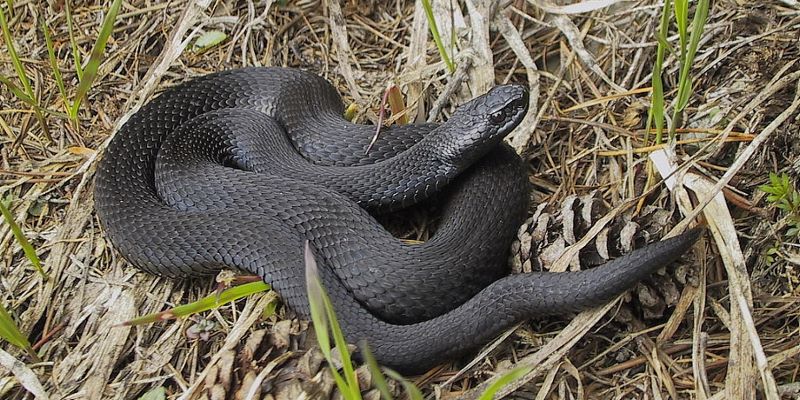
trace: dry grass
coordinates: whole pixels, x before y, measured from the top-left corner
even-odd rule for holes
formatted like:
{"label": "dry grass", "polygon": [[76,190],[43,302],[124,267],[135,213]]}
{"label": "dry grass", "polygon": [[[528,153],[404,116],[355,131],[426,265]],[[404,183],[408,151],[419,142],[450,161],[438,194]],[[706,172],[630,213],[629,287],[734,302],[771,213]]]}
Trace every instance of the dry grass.
{"label": "dry grass", "polygon": [[[414,380],[435,398],[474,397],[475,391],[513,363],[535,365],[534,371],[508,388],[516,398],[749,398],[777,393],[798,397],[800,365],[800,316],[797,239],[785,239],[780,215],[769,208],[757,186],[767,182],[768,172],[783,171],[795,179],[800,173],[800,121],[796,112],[800,63],[800,7],[792,0],[759,2],[715,1],[693,70],[695,95],[690,100],[678,138],[688,142],[669,150],[675,161],[692,166],[672,198],[663,184],[643,197],[648,171],[643,129],[660,6],[646,1],[626,1],[598,11],[559,15],[558,8],[538,0],[502,2],[502,10],[492,10],[482,1],[432,2],[446,50],[455,25],[457,70],[451,77],[428,33],[425,12],[411,1],[314,1],[218,2],[177,0],[169,3],[133,1],[124,2],[95,83],[74,126],[59,115],[45,115],[52,141],[47,138],[29,107],[0,86],[0,194],[12,197],[11,211],[43,261],[47,281],[33,269],[7,225],[0,227],[0,300],[36,345],[42,361],[34,364],[17,348],[0,353],[0,398],[32,398],[15,380],[55,398],[134,398],[163,385],[170,398],[245,398],[248,393],[269,398],[327,397],[334,391],[330,375],[323,367],[307,324],[284,310],[264,319],[261,314],[274,301],[274,294],[258,295],[194,319],[139,327],[116,326],[133,317],[197,299],[213,290],[212,283],[176,283],[137,272],[109,248],[94,216],[91,194],[94,160],[115,128],[160,88],[199,74],[246,65],[283,65],[314,70],[327,77],[363,110],[360,121],[377,121],[374,110],[389,82],[397,84],[407,96],[412,119],[422,120],[443,91],[455,105],[497,83],[513,81],[529,83],[535,107],[510,142],[530,161],[537,202],[560,208],[566,199],[594,191],[610,211],[550,269],[566,268],[573,254],[617,215],[641,219],[647,204],[668,210],[667,224],[686,223],[699,201],[709,206],[694,212],[709,222],[710,232],[680,267],[665,274],[675,285],[671,298],[657,280],[642,285],[622,302],[570,318],[533,321],[508,334],[464,372],[448,365]],[[68,92],[74,93],[76,83],[62,1],[41,8],[37,2],[16,1],[8,23],[42,108],[63,110],[40,27],[42,17],[50,27]],[[77,42],[86,59],[102,22],[103,4],[73,5]],[[229,39],[200,53],[190,48],[196,36],[212,29],[226,32]],[[667,99],[673,98],[677,68],[673,55],[664,64]],[[184,333],[191,326],[208,329],[209,340],[189,340]],[[13,66],[4,46],[0,56],[0,75],[13,76]],[[647,294],[668,306],[660,312],[647,314]],[[767,266],[762,255],[771,246],[780,249],[774,263]],[[674,167],[656,158],[655,164],[668,172]]]}

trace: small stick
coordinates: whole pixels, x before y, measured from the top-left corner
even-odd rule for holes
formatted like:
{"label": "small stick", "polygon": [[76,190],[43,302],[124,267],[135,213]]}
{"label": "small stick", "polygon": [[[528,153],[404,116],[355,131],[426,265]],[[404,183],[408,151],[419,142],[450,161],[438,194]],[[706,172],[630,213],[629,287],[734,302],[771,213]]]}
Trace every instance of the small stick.
{"label": "small stick", "polygon": [[473,60],[471,56],[465,57],[462,62],[459,62],[458,67],[452,78],[448,82],[442,92],[434,102],[432,107],[428,115],[427,122],[434,122],[450,96],[455,92],[466,78],[468,69],[472,66]]}
{"label": "small stick", "polygon": [[38,341],[31,347],[31,350],[35,351],[48,342],[58,333],[65,328],[66,324],[62,323],[52,329],[48,332]]}
{"label": "small stick", "polygon": [[364,154],[368,154],[379,137],[383,123],[384,119],[386,105],[391,88],[391,87],[386,89],[382,98],[378,115],[378,120],[376,126],[376,130],[375,134],[369,144]]}

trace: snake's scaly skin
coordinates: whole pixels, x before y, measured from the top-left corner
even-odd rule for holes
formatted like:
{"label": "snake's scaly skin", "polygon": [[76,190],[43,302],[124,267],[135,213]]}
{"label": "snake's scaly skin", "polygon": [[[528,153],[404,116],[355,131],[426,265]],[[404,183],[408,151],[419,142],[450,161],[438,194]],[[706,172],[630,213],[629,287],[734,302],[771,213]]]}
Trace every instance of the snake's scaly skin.
{"label": "snake's scaly skin", "polygon": [[[684,253],[699,235],[697,230],[666,241],[656,243],[594,269],[578,272],[507,275],[506,252],[527,211],[528,185],[525,167],[513,151],[499,141],[518,125],[528,108],[527,90],[515,85],[500,86],[458,108],[447,122],[386,128],[369,153],[364,154],[375,128],[345,122],[340,97],[327,81],[310,73],[282,68],[248,68],[212,74],[169,89],[132,116],[111,141],[99,166],[95,188],[96,210],[113,245],[132,263],[149,272],[180,278],[212,274],[225,267],[255,273],[271,284],[289,306],[308,317],[303,246],[307,239],[317,260],[322,281],[331,298],[349,342],[366,341],[380,363],[407,372],[419,372],[481,346],[510,325],[529,318],[577,311],[609,300]],[[381,212],[417,203],[441,191],[445,200],[442,221],[434,238],[420,245],[408,245],[390,236],[364,209]]]}

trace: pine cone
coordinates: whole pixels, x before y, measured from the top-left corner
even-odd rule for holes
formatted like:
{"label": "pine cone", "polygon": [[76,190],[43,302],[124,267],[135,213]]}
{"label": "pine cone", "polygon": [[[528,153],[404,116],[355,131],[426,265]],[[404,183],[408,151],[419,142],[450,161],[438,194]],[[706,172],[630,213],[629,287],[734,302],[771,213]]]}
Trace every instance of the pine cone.
{"label": "pine cone", "polygon": [[[598,220],[609,211],[596,191],[583,196],[569,196],[560,204],[543,203],[538,206],[533,215],[519,228],[517,240],[513,243],[510,262],[514,273],[525,273],[535,271],[547,271],[566,249],[582,238]],[[609,260],[628,253],[653,241],[662,234],[670,221],[671,212],[654,206],[647,206],[636,217],[630,213],[622,214],[609,223],[596,237],[579,252],[579,256],[570,261],[570,270],[584,269],[603,264]],[[639,284],[633,292],[632,298],[639,301],[644,318],[662,318],[666,307],[675,305],[680,295],[680,289],[686,282],[686,271],[676,270],[668,274],[660,273]]]}

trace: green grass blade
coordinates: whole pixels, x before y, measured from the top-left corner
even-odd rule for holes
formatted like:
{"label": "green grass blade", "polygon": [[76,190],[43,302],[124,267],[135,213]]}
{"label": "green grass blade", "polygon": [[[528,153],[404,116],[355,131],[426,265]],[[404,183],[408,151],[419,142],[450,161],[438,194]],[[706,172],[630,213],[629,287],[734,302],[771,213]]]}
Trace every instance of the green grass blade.
{"label": "green grass blade", "polygon": [[98,69],[102,60],[104,51],[109,37],[111,36],[116,18],[121,5],[121,0],[114,0],[108,10],[97,39],[92,49],[90,57],[79,83],[70,113],[75,119],[82,100],[89,90],[97,74]]}
{"label": "green grass blade", "polygon": [[[38,104],[29,79],[26,73],[24,66],[19,58],[12,40],[6,17],[0,6],[0,28],[7,46],[8,53],[18,77],[23,87],[24,93],[28,96],[19,96],[20,91],[15,92],[15,95],[28,104],[32,105],[35,116],[43,131],[48,140],[52,140],[46,121]],[[9,79],[3,78],[3,83],[13,91],[14,85],[10,85]]]}
{"label": "green grass blade", "polygon": [[42,18],[42,29],[45,39],[48,52],[48,56],[53,74],[63,102],[68,113],[69,113],[70,105],[61,73],[58,65],[58,61],[55,52],[50,30],[48,27],[44,18]]}
{"label": "green grass blade", "polygon": [[79,48],[77,42],[75,38],[74,29],[74,24],[72,16],[72,12],[70,4],[70,0],[65,0],[64,4],[65,8],[65,13],[67,25],[68,33],[70,40],[70,45],[72,50],[73,60],[75,67],[77,77],[80,82],[83,76],[82,61]]}
{"label": "green grass blade", "polygon": [[496,393],[505,386],[530,372],[534,368],[530,367],[519,367],[510,371],[491,384],[481,395],[477,400],[493,400]]}
{"label": "green grass blade", "polygon": [[434,18],[431,4],[429,0],[422,0],[422,4],[427,18],[430,30],[438,50],[443,61],[451,74],[455,72],[455,66],[448,55],[441,38],[435,18]]}
{"label": "green grass blade", "polygon": [[0,27],[2,30],[4,40],[6,43],[8,53],[18,77],[25,91],[30,98],[34,98],[33,91],[24,67],[20,59],[13,43],[11,35],[5,15],[1,7],[0,10]]}
{"label": "green grass blade", "polygon": [[31,345],[26,336],[22,334],[4,306],[0,302],[0,337],[15,346],[30,352]]}
{"label": "green grass blade", "polygon": [[360,347],[363,357],[371,373],[374,386],[378,389],[384,400],[392,400],[392,395],[390,391],[384,375],[381,370],[369,347],[365,342]]}
{"label": "green grass blade", "polygon": [[[347,345],[335,315],[332,304],[322,285],[316,261],[310,248],[310,244],[306,240],[304,252],[306,279],[308,298],[311,316],[318,343],[322,352],[330,366],[337,386],[345,399],[352,400],[361,400],[360,390]],[[331,352],[329,331],[333,334],[335,344],[339,350],[343,367],[343,378],[333,366],[333,361]]]}
{"label": "green grass blade", "polygon": [[39,259],[34,248],[28,241],[18,224],[14,220],[13,216],[9,210],[10,198],[0,200],[0,212],[3,216],[5,221],[9,226],[18,243],[20,244],[26,256],[37,271],[44,279],[48,278],[43,270]]}
{"label": "green grass blade", "polygon": [[328,363],[336,384],[345,399],[350,399],[349,394],[351,390],[344,379],[334,367],[330,341],[328,315],[325,311],[325,303],[324,299],[325,295],[319,276],[316,262],[310,250],[310,244],[306,240],[304,252],[304,258],[306,273],[306,285],[307,289],[310,313],[316,338],[324,357]]}
{"label": "green grass blade", "polygon": [[674,13],[679,36],[679,43],[681,55],[680,56],[680,63],[684,62],[686,54],[685,53],[687,47],[688,29],[688,0],[675,0],[674,5]]}
{"label": "green grass blade", "polygon": [[681,77],[679,81],[679,85],[675,108],[672,113],[677,114],[684,110],[688,103],[692,90],[693,85],[692,78],[687,72],[692,68],[688,67],[686,76],[681,72]]}
{"label": "green grass blade", "polygon": [[402,376],[398,373],[392,370],[387,370],[386,374],[393,379],[399,381],[403,386],[410,400],[423,400],[423,396],[420,390],[412,383],[407,380]]}
{"label": "green grass blade", "polygon": [[[688,104],[692,91],[692,83],[691,70],[707,18],[709,6],[708,0],[700,0],[696,6],[692,22],[692,31],[688,43],[682,40],[681,59],[681,66],[678,87],[678,91],[675,108],[673,110],[673,121],[677,121],[677,117],[685,108]],[[674,124],[670,132],[670,138],[674,137],[677,124]],[[681,1],[676,1],[676,13],[677,15],[678,4]],[[688,14],[688,9],[682,11]],[[687,20],[687,14],[682,17]]]}
{"label": "green grass blade", "polygon": [[333,335],[336,348],[339,349],[342,365],[343,373],[351,392],[352,398],[360,398],[360,389],[347,344],[340,326],[336,317],[334,309],[327,295],[323,292],[324,296],[325,306],[330,325],[330,329]]}
{"label": "green grass blade", "polygon": [[253,294],[269,290],[271,286],[261,281],[257,281],[233,287],[225,290],[220,293],[207,296],[201,299],[189,304],[179,306],[169,310],[150,314],[127,321],[121,324],[122,326],[135,325],[139,325],[186,316],[197,313],[217,308],[220,306]]}
{"label": "green grass blade", "polygon": [[669,18],[671,6],[671,0],[666,0],[663,6],[659,31],[657,35],[657,39],[658,45],[652,74],[651,83],[653,89],[651,95],[652,99],[651,103],[651,107],[648,113],[646,135],[645,140],[649,139],[649,134],[651,126],[655,125],[655,143],[659,144],[662,140],[664,121],[664,97],[662,77],[663,61],[668,47],[667,36],[669,28]]}
{"label": "green grass blade", "polygon": [[[698,0],[692,22],[692,26],[686,58],[686,64],[681,72],[681,77],[685,82],[684,86],[687,92],[691,92],[691,82],[690,71],[704,30],[707,19],[710,6],[709,0]],[[688,102],[689,95],[687,94],[684,101],[678,103],[681,110],[685,108]]]}
{"label": "green grass blade", "polygon": [[322,352],[326,359],[331,360],[331,352],[330,337],[328,333],[328,324],[327,314],[324,310],[324,304],[322,288],[318,275],[316,262],[310,251],[310,244],[306,242],[305,252],[306,282],[308,294],[310,313],[318,343]]}
{"label": "green grass blade", "polygon": [[22,101],[27,104],[33,107],[37,106],[36,102],[29,96],[25,93],[23,89],[22,89],[17,86],[6,77],[0,76],[0,83],[4,84],[12,93]]}
{"label": "green grass blade", "polygon": [[652,88],[653,86],[652,95],[652,104],[651,109],[653,117],[652,120],[656,129],[655,136],[655,143],[659,145],[662,141],[662,139],[664,124],[664,108],[665,100],[664,102],[663,84],[661,76],[661,67],[659,66],[653,70]]}
{"label": "green grass blade", "polygon": [[[345,400],[362,400],[359,391],[354,396],[352,389],[345,380],[338,372],[335,368],[331,367],[330,369],[332,373],[337,386],[341,392],[342,396]],[[329,360],[329,365],[331,365],[330,362]]]}

